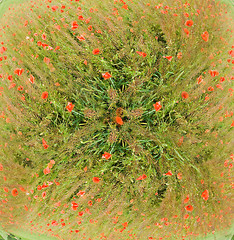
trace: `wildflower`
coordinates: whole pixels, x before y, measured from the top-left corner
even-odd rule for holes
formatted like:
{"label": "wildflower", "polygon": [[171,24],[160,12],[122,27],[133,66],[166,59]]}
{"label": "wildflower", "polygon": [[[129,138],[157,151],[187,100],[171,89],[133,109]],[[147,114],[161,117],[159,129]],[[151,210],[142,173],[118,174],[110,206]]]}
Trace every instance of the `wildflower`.
{"label": "wildflower", "polygon": [[204,34],[201,34],[203,40],[207,42],[208,42],[209,37],[209,33],[206,31],[204,32],[202,33]]}
{"label": "wildflower", "polygon": [[121,117],[117,116],[116,119],[117,124],[122,125],[123,125],[123,121]]}
{"label": "wildflower", "polygon": [[77,203],[73,202],[72,203],[72,208],[74,211],[77,210],[77,209],[79,205]]}
{"label": "wildflower", "polygon": [[97,183],[101,180],[97,177],[93,177],[93,182],[95,183]]}
{"label": "wildflower", "polygon": [[48,97],[48,92],[43,92],[41,96],[42,99],[47,99]]}
{"label": "wildflower", "polygon": [[142,180],[148,177],[144,174],[143,175],[137,178],[136,180]]}
{"label": "wildflower", "polygon": [[208,86],[208,91],[214,91],[214,88],[210,86],[209,88]]}
{"label": "wildflower", "polygon": [[112,76],[109,72],[105,72],[107,73],[102,74],[102,76],[104,79],[105,80],[106,80],[112,77]]}
{"label": "wildflower", "polygon": [[154,104],[153,105],[155,109],[155,111],[159,111],[162,107],[163,106],[159,103],[161,102],[157,102]]}
{"label": "wildflower", "polygon": [[46,36],[44,32],[42,35],[42,39],[45,40],[46,40]]}
{"label": "wildflower", "polygon": [[186,26],[191,27],[193,25],[193,21],[191,20],[187,20],[185,23]]}
{"label": "wildflower", "polygon": [[73,21],[72,24],[72,28],[71,26],[72,30],[76,30],[74,29],[78,28],[79,25],[78,25],[77,21]]}
{"label": "wildflower", "polygon": [[32,75],[30,75],[29,81],[33,84],[35,79],[36,78]]}
{"label": "wildflower", "polygon": [[182,178],[182,173],[179,172],[177,175],[177,178],[181,180]]}
{"label": "wildflower", "polygon": [[165,174],[163,175],[172,176],[172,172],[170,171],[169,171]]}
{"label": "wildflower", "polygon": [[110,157],[111,158],[112,155],[110,153],[106,152],[104,152],[104,155],[103,153],[102,158],[105,158],[107,161]]}
{"label": "wildflower", "polygon": [[50,168],[48,167],[44,169],[43,172],[46,176],[48,174],[50,173]]}
{"label": "wildflower", "polygon": [[145,57],[147,56],[147,54],[143,52],[137,51],[135,52],[138,53],[140,56]]}
{"label": "wildflower", "polygon": [[70,113],[72,111],[75,105],[70,102],[68,102],[68,106],[67,104],[66,108]]}
{"label": "wildflower", "polygon": [[18,68],[13,72],[17,75],[20,76],[24,71],[24,69],[20,69]]}
{"label": "wildflower", "polygon": [[193,211],[193,206],[192,205],[188,205],[184,208],[188,211]]}
{"label": "wildflower", "polygon": [[184,203],[187,203],[189,200],[189,196],[188,194],[184,201]]}
{"label": "wildflower", "polygon": [[182,57],[182,52],[178,52],[177,57],[179,59],[183,58]]}
{"label": "wildflower", "polygon": [[45,138],[42,138],[42,142],[44,149],[47,149],[48,147],[47,142],[43,139]]}
{"label": "wildflower", "polygon": [[197,79],[197,84],[199,84],[203,81],[202,76],[199,76]]}
{"label": "wildflower", "polygon": [[202,193],[201,197],[206,201],[207,201],[209,197],[209,193],[208,190],[206,190]]}
{"label": "wildflower", "polygon": [[18,194],[18,190],[15,188],[12,189],[12,194],[13,196],[17,196]]}
{"label": "wildflower", "polygon": [[80,41],[84,41],[85,39],[82,35],[81,36],[77,36],[77,37],[79,40]]}
{"label": "wildflower", "polygon": [[190,33],[188,29],[184,28],[184,32],[188,35],[186,36],[189,36],[189,32]]}
{"label": "wildflower", "polygon": [[164,56],[162,57],[168,59],[168,61],[171,61],[173,57],[171,56]]}
{"label": "wildflower", "polygon": [[210,75],[213,77],[220,75],[218,74],[220,73],[216,70],[209,70]]}
{"label": "wildflower", "polygon": [[184,90],[181,94],[182,98],[187,99],[189,96],[190,95],[186,92]]}
{"label": "wildflower", "polygon": [[95,55],[97,55],[101,52],[100,51],[97,47],[96,49],[94,49],[92,53]]}
{"label": "wildflower", "polygon": [[46,57],[44,57],[43,61],[47,64],[51,63],[50,62],[50,59]]}

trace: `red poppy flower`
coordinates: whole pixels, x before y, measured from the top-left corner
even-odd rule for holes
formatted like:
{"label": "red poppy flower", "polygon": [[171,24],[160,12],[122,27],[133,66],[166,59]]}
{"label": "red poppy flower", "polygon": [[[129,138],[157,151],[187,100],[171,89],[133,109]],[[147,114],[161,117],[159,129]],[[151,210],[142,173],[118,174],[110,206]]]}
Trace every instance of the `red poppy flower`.
{"label": "red poppy flower", "polygon": [[147,54],[143,52],[137,51],[135,52],[138,53],[140,56],[145,57],[147,56]]}
{"label": "red poppy flower", "polygon": [[72,208],[73,210],[77,210],[77,209],[79,205],[77,203],[73,202],[72,203]]}
{"label": "red poppy flower", "polygon": [[43,61],[47,64],[51,63],[50,62],[50,59],[46,57],[44,57]]}
{"label": "red poppy flower", "polygon": [[172,172],[170,171],[169,171],[164,175],[171,176],[172,176]]}
{"label": "red poppy flower", "polygon": [[100,51],[97,47],[97,49],[94,49],[92,53],[95,55],[97,55],[101,52]]}
{"label": "red poppy flower", "polygon": [[93,182],[95,183],[97,183],[101,180],[97,177],[93,177]]}
{"label": "red poppy flower", "polygon": [[182,58],[182,52],[180,52],[177,54],[177,58],[180,59]]}
{"label": "red poppy flower", "polygon": [[188,211],[193,211],[193,206],[192,205],[188,205],[184,208]]}
{"label": "red poppy flower", "polygon": [[71,26],[72,30],[73,30],[77,28],[78,28],[79,25],[78,25],[77,21],[73,21],[72,24],[72,28]]}
{"label": "red poppy flower", "polygon": [[12,194],[13,196],[17,196],[18,195],[18,191],[15,187],[13,190],[12,188]]}
{"label": "red poppy flower", "polygon": [[44,32],[42,35],[42,39],[45,40],[46,40],[46,36]]}
{"label": "red poppy flower", "polygon": [[184,201],[184,203],[187,203],[189,200],[189,196],[188,194]]}
{"label": "red poppy flower", "polygon": [[177,178],[181,180],[182,178],[182,173],[179,172],[177,175]]}
{"label": "red poppy flower", "polygon": [[42,194],[42,198],[45,198],[46,196],[46,192],[43,192]]}
{"label": "red poppy flower", "polygon": [[203,81],[202,76],[199,76],[197,79],[197,84],[199,84]]}
{"label": "red poppy flower", "polygon": [[15,74],[19,76],[23,74],[22,73],[24,72],[24,69],[21,69],[17,68],[14,72]]}
{"label": "red poppy flower", "polygon": [[41,96],[42,99],[47,99],[48,95],[48,92],[43,92]]}
{"label": "red poppy flower", "polygon": [[44,148],[47,149],[48,147],[47,143],[44,139],[43,137],[42,139],[42,143]]}
{"label": "red poppy flower", "polygon": [[142,180],[148,177],[144,174],[143,175],[137,178],[136,180]]}
{"label": "red poppy flower", "polygon": [[218,74],[220,73],[216,70],[209,70],[210,75],[213,77],[220,75]]}
{"label": "red poppy flower", "polygon": [[29,81],[32,83],[34,83],[35,77],[32,75],[30,75]]}
{"label": "red poppy flower", "polygon": [[82,36],[77,36],[77,37],[80,41],[84,41],[86,39]]}
{"label": "red poppy flower", "polygon": [[107,161],[110,157],[111,158],[112,155],[110,153],[106,152],[104,152],[104,155],[103,153],[102,158],[105,158]]}
{"label": "red poppy flower", "polygon": [[209,33],[206,31],[204,32],[202,33],[204,34],[201,34],[203,40],[207,42],[208,42],[209,37]]}
{"label": "red poppy flower", "polygon": [[72,111],[75,105],[70,102],[68,102],[68,106],[67,104],[66,108],[70,113]]}
{"label": "red poppy flower", "polygon": [[3,166],[0,162],[0,171],[3,171]]}
{"label": "red poppy flower", "polygon": [[208,86],[208,91],[214,91],[214,88],[210,86],[209,88]]}
{"label": "red poppy flower", "polygon": [[121,117],[117,116],[116,119],[117,124],[122,125],[123,125],[123,121]]}
{"label": "red poppy flower", "polygon": [[202,193],[201,197],[206,201],[207,201],[209,197],[209,193],[208,190],[206,190]]}
{"label": "red poppy flower", "polygon": [[168,61],[171,61],[173,57],[171,56],[164,56],[162,57],[168,59]]}
{"label": "red poppy flower", "polygon": [[153,105],[155,109],[155,111],[159,111],[162,107],[163,106],[159,103],[161,102],[157,102],[154,104]]}
{"label": "red poppy flower", "polygon": [[184,32],[188,35],[186,36],[189,36],[189,32],[190,33],[188,29],[184,28]]}
{"label": "red poppy flower", "polygon": [[46,176],[48,174],[50,173],[50,168],[48,167],[44,169],[43,172]]}
{"label": "red poppy flower", "polygon": [[182,98],[186,99],[190,96],[189,95],[188,93],[183,91],[181,94]]}
{"label": "red poppy flower", "polygon": [[185,25],[191,27],[193,25],[193,21],[191,20],[187,20],[185,23]]}
{"label": "red poppy flower", "polygon": [[54,13],[59,7],[57,6],[52,6],[51,8]]}
{"label": "red poppy flower", "polygon": [[107,73],[102,74],[103,78],[106,80],[112,77],[112,76],[109,72],[105,72]]}

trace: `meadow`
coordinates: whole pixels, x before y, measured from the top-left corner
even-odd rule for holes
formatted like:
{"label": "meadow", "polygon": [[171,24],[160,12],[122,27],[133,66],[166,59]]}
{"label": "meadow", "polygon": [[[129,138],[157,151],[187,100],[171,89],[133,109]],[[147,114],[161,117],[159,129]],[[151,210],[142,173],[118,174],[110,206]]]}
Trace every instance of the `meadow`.
{"label": "meadow", "polygon": [[9,1],[1,12],[0,27],[0,220],[3,230],[25,238],[25,232],[32,234],[30,240],[43,238],[68,240],[83,239],[91,240],[100,239],[139,239],[204,239],[208,235],[213,236],[220,232],[227,233],[233,222],[232,194],[233,184],[232,172],[233,162],[233,78],[234,49],[233,40],[233,6],[226,1],[202,0],[138,0],[105,0],[101,1],[81,0],[26,0],[11,6]]}

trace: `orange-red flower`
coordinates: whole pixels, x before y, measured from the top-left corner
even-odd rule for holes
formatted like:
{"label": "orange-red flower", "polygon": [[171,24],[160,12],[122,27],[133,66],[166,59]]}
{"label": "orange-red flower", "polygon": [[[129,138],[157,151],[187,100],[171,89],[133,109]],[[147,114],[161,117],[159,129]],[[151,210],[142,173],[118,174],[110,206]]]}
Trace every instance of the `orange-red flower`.
{"label": "orange-red flower", "polygon": [[101,180],[97,177],[93,177],[93,182],[95,183],[97,183]]}
{"label": "orange-red flower", "polygon": [[120,125],[123,125],[123,121],[121,117],[117,116],[116,118],[116,122]]}
{"label": "orange-red flower", "polygon": [[24,71],[24,69],[20,69],[18,68],[13,72],[17,75],[20,76]]}
{"label": "orange-red flower", "polygon": [[206,31],[201,34],[203,40],[207,42],[208,42],[209,38],[209,33]]}
{"label": "orange-red flower", "polygon": [[44,169],[43,172],[46,176],[48,174],[50,173],[50,168],[48,167]]}
{"label": "orange-red flower", "polygon": [[42,142],[44,149],[47,149],[49,146],[45,140],[43,139],[45,138],[42,138]]}
{"label": "orange-red flower", "polygon": [[168,61],[171,61],[173,57],[171,56],[164,56],[162,57],[168,59]]}
{"label": "orange-red flower", "polygon": [[142,180],[146,178],[147,177],[144,173],[143,175],[137,178],[136,180]]}
{"label": "orange-red flower", "polygon": [[206,201],[207,201],[209,197],[209,193],[208,190],[206,190],[202,193],[201,197]]}
{"label": "orange-red flower", "polygon": [[48,92],[43,92],[41,96],[42,99],[47,99],[48,97]]}
{"label": "orange-red flower", "polygon": [[181,94],[182,98],[187,99],[189,96],[190,95],[186,92],[184,90]]}
{"label": "orange-red flower", "polygon": [[97,47],[96,49],[94,49],[92,53],[95,55],[97,55],[101,52],[100,51]]}
{"label": "orange-red flower", "polygon": [[72,111],[75,105],[70,102],[68,102],[68,106],[67,104],[66,108],[70,113]]}
{"label": "orange-red flower", "polygon": [[188,205],[184,208],[188,211],[193,211],[193,206],[192,205]]}
{"label": "orange-red flower", "polygon": [[193,25],[193,21],[191,20],[187,20],[185,23],[185,25],[191,27]]}
{"label": "orange-red flower", "polygon": [[12,189],[12,194],[13,196],[17,196],[18,194],[18,190],[15,188]]}
{"label": "orange-red flower", "polygon": [[143,52],[137,51],[135,52],[138,53],[140,56],[145,57],[147,56],[147,54]]}
{"label": "orange-red flower", "polygon": [[188,29],[184,28],[184,32],[188,35],[186,36],[189,36],[189,32],[190,33]]}
{"label": "orange-red flower", "polygon": [[108,72],[107,72],[103,74],[102,73],[102,77],[106,80],[112,77],[112,75]]}
{"label": "orange-red flower", "polygon": [[177,175],[177,178],[181,180],[182,178],[182,173],[179,172]]}
{"label": "orange-red flower", "polygon": [[154,104],[153,105],[155,109],[155,111],[159,111],[162,107],[163,106],[159,103],[161,102],[157,102]]}
{"label": "orange-red flower", "polygon": [[110,153],[106,152],[104,152],[104,155],[103,153],[102,158],[105,158],[107,161],[110,157],[111,158],[112,155]]}
{"label": "orange-red flower", "polygon": [[78,28],[79,25],[78,25],[77,21],[73,21],[72,24],[72,28],[71,26],[72,30],[73,30],[77,28]]}

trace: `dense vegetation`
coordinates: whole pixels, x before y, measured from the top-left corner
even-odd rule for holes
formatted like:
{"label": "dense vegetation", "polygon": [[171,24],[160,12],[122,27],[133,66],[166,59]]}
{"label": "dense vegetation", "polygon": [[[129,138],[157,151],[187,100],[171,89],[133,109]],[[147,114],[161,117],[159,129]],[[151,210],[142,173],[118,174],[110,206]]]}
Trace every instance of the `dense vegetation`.
{"label": "dense vegetation", "polygon": [[25,2],[9,9],[0,22],[0,132],[0,181],[1,187],[0,220],[5,230],[23,228],[34,232],[45,233],[60,239],[184,239],[217,231],[231,225],[231,174],[233,158],[232,150],[233,118],[232,105],[233,101],[232,76],[234,51],[231,42],[233,32],[232,17],[228,6],[220,2],[211,0],[195,1],[142,1],[38,0]]}

